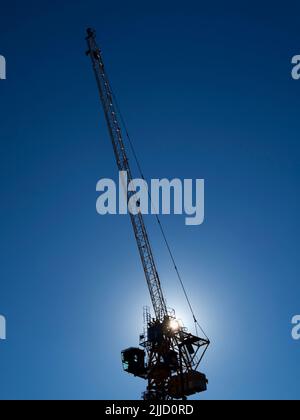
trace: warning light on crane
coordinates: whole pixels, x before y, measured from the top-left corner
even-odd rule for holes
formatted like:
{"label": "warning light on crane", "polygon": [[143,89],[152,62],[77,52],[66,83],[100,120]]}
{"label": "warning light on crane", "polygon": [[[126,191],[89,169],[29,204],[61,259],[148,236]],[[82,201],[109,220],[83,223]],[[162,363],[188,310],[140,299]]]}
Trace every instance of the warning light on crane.
{"label": "warning light on crane", "polygon": [[[160,220],[156,217],[175,269],[195,322],[196,330],[196,335],[190,334],[176,318],[174,311],[167,308],[166,301],[162,291],[160,278],[156,266],[146,227],[141,212],[130,214],[131,221],[147,283],[155,316],[153,319],[148,308],[144,308],[144,331],[140,338],[140,348],[131,347],[122,352],[122,362],[124,371],[135,376],[145,379],[148,383],[147,388],[143,395],[144,400],[164,400],[183,399],[200,392],[206,391],[208,382],[206,376],[198,371],[199,366],[208,348],[210,341],[201,328],[204,338],[198,335],[197,330],[200,326],[197,321],[172,253]],[[133,178],[123,138],[122,127],[124,129],[143,179],[141,168],[134,150],[133,145],[121,115],[107,75],[100,50],[96,42],[95,30],[88,29],[86,39],[88,46],[87,55],[90,56],[104,113],[119,172],[124,171],[127,175],[127,183],[131,182]],[[127,197],[128,203],[134,193],[127,190]]]}

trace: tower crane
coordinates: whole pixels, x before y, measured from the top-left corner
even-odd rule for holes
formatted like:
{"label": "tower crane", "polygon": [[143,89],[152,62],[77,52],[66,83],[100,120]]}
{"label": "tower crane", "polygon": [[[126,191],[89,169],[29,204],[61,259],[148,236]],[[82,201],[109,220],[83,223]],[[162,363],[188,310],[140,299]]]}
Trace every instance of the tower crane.
{"label": "tower crane", "polygon": [[[145,328],[144,332],[140,337],[140,347],[132,347],[122,351],[122,359],[123,369],[128,373],[147,380],[147,388],[143,395],[143,400],[166,400],[187,399],[187,397],[207,390],[207,379],[205,375],[197,370],[210,343],[207,337],[203,338],[192,334],[177,320],[174,311],[167,308],[166,301],[163,294],[160,280],[142,213],[133,214],[130,212],[131,221],[147,283],[155,316],[152,317],[149,308],[144,308],[144,318]],[[122,119],[105,68],[101,51],[97,44],[95,30],[88,28],[86,39],[88,47],[87,55],[90,56],[112,146],[119,171],[127,174],[128,185],[133,179],[132,174],[123,138],[122,125]],[[127,197],[128,203],[133,193],[127,190]]]}

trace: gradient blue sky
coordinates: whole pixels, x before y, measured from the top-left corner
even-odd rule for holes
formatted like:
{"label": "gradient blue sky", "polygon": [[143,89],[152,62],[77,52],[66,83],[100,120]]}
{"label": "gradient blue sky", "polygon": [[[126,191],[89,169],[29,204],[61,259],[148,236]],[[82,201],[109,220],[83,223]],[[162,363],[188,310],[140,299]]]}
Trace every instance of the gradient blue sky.
{"label": "gradient blue sky", "polygon": [[[117,177],[115,162],[103,119],[89,60],[85,56],[85,27],[96,27],[110,77],[133,137],[147,177],[206,178],[206,221],[201,227],[185,227],[183,217],[163,217],[165,226],[198,316],[213,342],[202,367],[210,381],[208,392],[200,398],[212,399],[300,398],[300,343],[291,340],[291,317],[300,312],[299,257],[299,183],[300,177],[299,114],[300,82],[291,80],[291,57],[300,53],[299,2],[272,3],[257,1],[216,1],[212,3],[193,1],[51,1],[2,1],[0,21],[0,53],[7,58],[7,81],[0,81],[1,148],[0,167],[1,197],[0,312],[8,318],[8,340],[0,343],[0,399],[137,399],[145,386],[144,382],[126,375],[121,371],[120,350],[137,343],[142,324],[142,307],[149,299],[129,219],[125,216],[100,217],[95,213],[96,183],[100,177]],[[170,306],[174,306],[188,326],[191,320],[156,227],[147,218],[160,273]]]}

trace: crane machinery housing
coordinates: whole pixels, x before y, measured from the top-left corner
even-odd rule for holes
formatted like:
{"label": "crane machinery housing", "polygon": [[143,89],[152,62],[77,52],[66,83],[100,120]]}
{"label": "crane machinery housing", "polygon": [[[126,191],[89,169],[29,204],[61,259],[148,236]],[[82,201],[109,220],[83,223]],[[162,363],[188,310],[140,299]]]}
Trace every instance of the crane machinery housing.
{"label": "crane machinery housing", "polygon": [[[155,317],[151,316],[149,308],[144,309],[145,332],[140,336],[140,347],[128,348],[122,352],[122,361],[124,371],[137,377],[147,380],[147,388],[143,395],[143,400],[168,400],[185,399],[190,396],[207,390],[207,379],[205,375],[197,370],[210,343],[207,337],[203,338],[192,334],[177,320],[174,311],[167,308],[166,301],[162,291],[161,284],[143,217],[140,211],[135,215],[130,212],[130,216],[153,307]],[[122,119],[104,65],[101,51],[97,44],[95,30],[88,28],[86,39],[88,46],[87,55],[90,56],[103,109],[119,172],[126,171],[129,184],[133,178],[125,147],[122,130]],[[127,191],[128,202],[134,192]]]}

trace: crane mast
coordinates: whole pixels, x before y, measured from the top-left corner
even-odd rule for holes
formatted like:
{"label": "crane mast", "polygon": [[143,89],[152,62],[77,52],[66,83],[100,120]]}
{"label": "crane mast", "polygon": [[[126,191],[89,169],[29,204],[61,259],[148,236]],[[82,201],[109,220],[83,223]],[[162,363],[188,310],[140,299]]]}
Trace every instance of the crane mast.
{"label": "crane mast", "polygon": [[[149,309],[145,309],[144,313],[145,331],[140,337],[140,346],[144,349],[136,348],[129,348],[122,352],[123,367],[125,371],[138,377],[148,380],[147,391],[143,394],[144,400],[157,400],[184,399],[188,396],[207,390],[207,381],[206,376],[197,370],[210,343],[208,339],[195,336],[191,334],[176,320],[175,312],[167,308],[149,239],[142,214],[129,212],[153,307],[155,318],[152,318]],[[90,56],[102,105],[108,130],[112,144],[116,161],[119,171],[127,173],[127,184],[131,182],[133,178],[123,139],[118,109],[104,65],[101,51],[97,44],[95,31],[89,28],[87,32],[86,40],[88,45],[87,55]],[[127,202],[128,204],[133,193],[127,187]]]}

